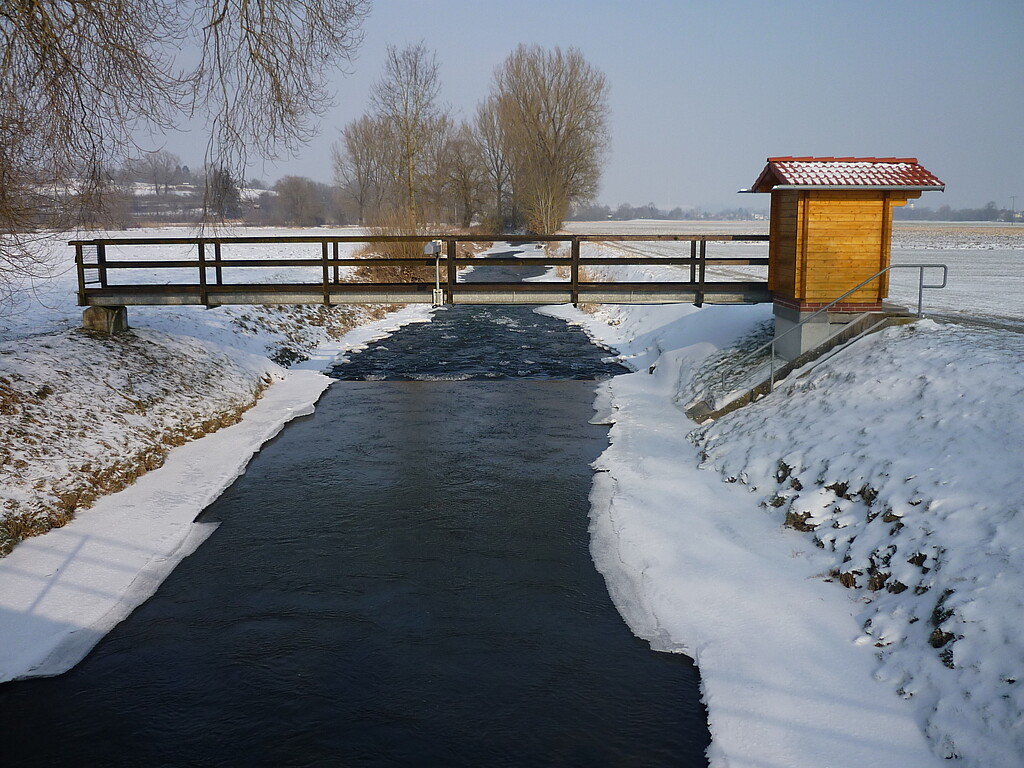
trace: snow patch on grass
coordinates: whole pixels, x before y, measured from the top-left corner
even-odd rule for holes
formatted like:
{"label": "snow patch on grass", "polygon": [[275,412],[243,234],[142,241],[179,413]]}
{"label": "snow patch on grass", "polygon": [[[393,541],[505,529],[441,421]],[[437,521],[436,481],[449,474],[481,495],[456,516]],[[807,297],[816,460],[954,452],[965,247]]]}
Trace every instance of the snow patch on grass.
{"label": "snow patch on grass", "polygon": [[975,766],[1011,766],[1024,751],[1024,689],[1016,683],[1023,673],[1024,637],[1020,631],[1024,608],[1024,483],[1020,470],[1024,443],[1024,336],[1004,331],[966,329],[927,321],[865,339],[764,401],[694,432],[693,439],[703,453],[705,466],[749,487],[755,499],[781,523],[805,532],[829,559],[828,578],[854,592],[860,604],[861,643],[874,647],[881,663],[877,675],[901,695],[917,704],[927,732],[941,756]]}
{"label": "snow patch on grass", "polygon": [[222,348],[208,342],[144,329],[114,336],[71,331],[0,343],[0,554],[7,554],[20,540],[66,524],[78,511],[89,507],[101,496],[121,490],[146,472],[162,466],[170,449],[237,422],[273,381],[281,379],[281,369],[265,358]]}

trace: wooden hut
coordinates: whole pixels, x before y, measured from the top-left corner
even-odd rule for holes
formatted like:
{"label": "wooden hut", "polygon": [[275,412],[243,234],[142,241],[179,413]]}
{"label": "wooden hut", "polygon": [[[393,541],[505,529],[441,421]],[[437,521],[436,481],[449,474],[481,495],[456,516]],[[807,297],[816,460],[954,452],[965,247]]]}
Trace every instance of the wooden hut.
{"label": "wooden hut", "polygon": [[[769,287],[773,295],[778,336],[890,265],[893,208],[919,197],[924,190],[944,190],[943,183],[913,158],[835,157],[771,157],[750,192],[771,192],[769,263]],[[827,313],[779,341],[779,352],[790,360],[815,346],[829,336],[831,327],[863,312],[882,312],[882,301],[888,294],[889,282],[887,273],[851,295]]]}

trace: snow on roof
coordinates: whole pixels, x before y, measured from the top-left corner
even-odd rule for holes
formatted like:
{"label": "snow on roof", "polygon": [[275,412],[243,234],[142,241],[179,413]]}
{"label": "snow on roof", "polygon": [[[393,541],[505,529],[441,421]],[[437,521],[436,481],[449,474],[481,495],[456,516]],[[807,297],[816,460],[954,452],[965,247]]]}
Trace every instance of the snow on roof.
{"label": "snow on roof", "polygon": [[768,163],[752,187],[752,192],[767,192],[774,188],[814,188],[932,190],[944,190],[944,183],[917,162],[917,158],[833,157],[787,157],[768,157]]}

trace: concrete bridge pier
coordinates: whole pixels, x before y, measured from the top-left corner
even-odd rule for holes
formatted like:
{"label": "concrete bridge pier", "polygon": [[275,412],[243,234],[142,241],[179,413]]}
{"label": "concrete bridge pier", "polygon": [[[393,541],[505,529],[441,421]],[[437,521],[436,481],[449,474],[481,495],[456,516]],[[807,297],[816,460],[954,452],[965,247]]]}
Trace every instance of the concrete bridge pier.
{"label": "concrete bridge pier", "polygon": [[83,329],[112,334],[128,331],[127,312],[126,306],[90,306],[83,311]]}

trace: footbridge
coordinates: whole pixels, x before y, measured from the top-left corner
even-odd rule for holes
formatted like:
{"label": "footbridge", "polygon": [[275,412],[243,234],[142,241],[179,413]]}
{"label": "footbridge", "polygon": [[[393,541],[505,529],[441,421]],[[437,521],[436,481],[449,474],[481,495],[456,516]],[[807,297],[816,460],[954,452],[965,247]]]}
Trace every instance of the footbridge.
{"label": "footbridge", "polygon": [[[208,307],[235,304],[512,304],[603,303],[639,304],[682,303],[748,304],[772,301],[767,281],[709,279],[709,266],[717,275],[730,273],[714,267],[768,265],[768,258],[740,258],[708,255],[708,243],[732,241],[768,241],[768,235],[707,234],[607,235],[562,234],[545,236],[501,236],[496,239],[518,248],[506,254],[478,254],[468,245],[491,241],[476,235],[424,235],[420,236],[324,235],[89,239],[70,241],[76,252],[80,306],[118,309],[142,305],[196,305]],[[561,268],[554,278],[534,282],[459,282],[459,269],[490,266],[536,266]],[[589,279],[587,267],[631,266],[677,267],[659,272],[673,279],[636,282],[603,277],[615,270],[602,270],[601,280]],[[352,256],[352,245],[377,245],[383,250],[401,245],[413,256]],[[580,255],[583,243],[628,243],[632,244],[619,255]],[[645,254],[639,243],[688,242],[670,256]],[[550,244],[568,244],[568,249],[541,248]]]}

